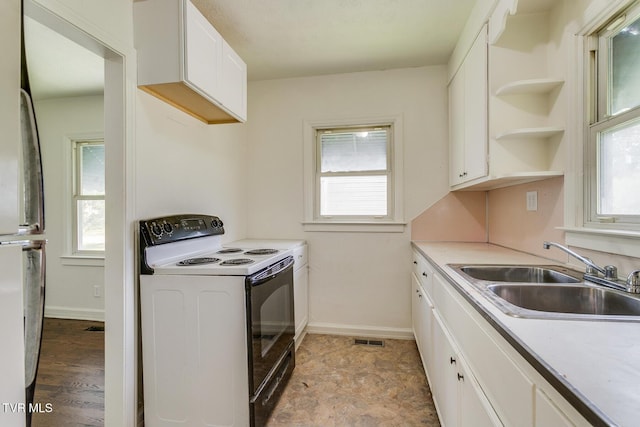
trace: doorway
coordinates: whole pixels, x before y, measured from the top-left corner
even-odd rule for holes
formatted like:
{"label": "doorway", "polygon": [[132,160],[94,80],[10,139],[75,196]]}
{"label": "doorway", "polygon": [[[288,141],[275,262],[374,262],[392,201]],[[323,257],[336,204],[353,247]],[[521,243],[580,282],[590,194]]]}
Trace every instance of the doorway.
{"label": "doorway", "polygon": [[[39,4],[31,0],[25,0],[25,15],[86,49],[99,57],[102,64],[104,80],[103,109],[105,157],[105,219],[109,227],[105,229],[107,244],[104,251],[104,261],[86,258],[85,265],[78,268],[98,267],[103,269],[98,279],[87,284],[91,298],[102,299],[103,309],[90,308],[83,311],[78,303],[64,307],[79,316],[83,313],[88,318],[99,314],[108,326],[104,332],[105,352],[104,362],[105,370],[104,400],[108,402],[104,416],[105,424],[109,424],[109,417],[118,425],[135,425],[135,335],[135,322],[132,261],[126,261],[131,256],[133,237],[126,225],[131,223],[133,194],[128,189],[126,177],[131,175],[131,145],[124,142],[133,138],[132,123],[125,120],[125,112],[132,117],[133,93],[126,83],[126,59],[133,56],[128,50],[121,54],[91,35],[92,31],[83,30]],[[48,258],[50,264],[54,262],[62,264],[65,260]],[[99,279],[103,285],[102,289],[94,287]],[[53,228],[54,224],[48,223],[47,229]],[[71,21],[77,21],[76,15]]]}

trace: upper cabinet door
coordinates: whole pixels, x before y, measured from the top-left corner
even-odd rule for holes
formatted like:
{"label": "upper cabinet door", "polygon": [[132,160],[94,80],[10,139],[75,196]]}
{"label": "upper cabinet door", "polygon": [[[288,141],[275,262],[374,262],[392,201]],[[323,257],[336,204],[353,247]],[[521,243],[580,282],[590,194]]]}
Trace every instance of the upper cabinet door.
{"label": "upper cabinet door", "polygon": [[464,116],[466,121],[465,132],[465,181],[470,180],[487,175],[487,145],[488,133],[487,126],[488,116],[487,112],[488,104],[487,92],[488,88],[487,75],[487,26],[485,25],[472,46],[465,61],[465,79],[464,98],[465,112]]}
{"label": "upper cabinet door", "polygon": [[227,45],[222,37],[208,20],[194,5],[190,0],[146,0],[133,2],[135,41],[138,57],[138,87],[148,93],[208,124],[244,122],[246,118],[246,66],[239,56]]}
{"label": "upper cabinet door", "polygon": [[184,18],[185,22],[185,80],[194,85],[207,94],[215,98],[221,93],[221,77],[220,73],[223,53],[223,38],[191,2],[187,0]]}
{"label": "upper cabinet door", "polygon": [[221,103],[231,111],[234,111],[242,120],[246,120],[247,114],[246,98],[247,76],[247,66],[231,47],[223,40],[222,53],[222,81],[225,83],[222,89]]}

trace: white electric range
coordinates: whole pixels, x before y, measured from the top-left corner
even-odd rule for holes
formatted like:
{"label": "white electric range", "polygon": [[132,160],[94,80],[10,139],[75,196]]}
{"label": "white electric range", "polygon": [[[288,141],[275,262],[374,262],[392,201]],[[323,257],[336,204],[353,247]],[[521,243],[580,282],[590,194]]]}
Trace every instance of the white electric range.
{"label": "white electric range", "polygon": [[139,223],[140,249],[140,299],[145,418],[145,425],[184,425],[195,426],[226,425],[247,426],[264,425],[290,377],[295,365],[293,263],[292,250],[285,248],[241,248],[221,245],[221,237],[224,233],[223,223],[215,216],[189,214],[144,220]]}

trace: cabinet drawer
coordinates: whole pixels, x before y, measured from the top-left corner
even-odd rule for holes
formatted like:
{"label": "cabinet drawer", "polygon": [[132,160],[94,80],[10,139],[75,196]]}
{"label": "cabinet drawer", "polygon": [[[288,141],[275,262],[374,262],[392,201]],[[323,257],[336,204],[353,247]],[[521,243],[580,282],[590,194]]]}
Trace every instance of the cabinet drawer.
{"label": "cabinet drawer", "polygon": [[480,385],[493,405],[500,418],[505,425],[514,425],[526,427],[533,426],[533,418],[534,384],[501,349],[495,341],[486,333],[484,328],[491,326],[479,324],[474,318],[475,313],[473,309],[444,279],[436,275],[433,282],[434,290],[435,308],[439,310],[446,324],[457,341],[460,348]]}
{"label": "cabinet drawer", "polygon": [[431,298],[433,298],[433,285],[432,283],[433,279],[434,271],[427,260],[422,256],[415,251],[413,254],[413,271],[416,276],[420,281],[422,286]]}

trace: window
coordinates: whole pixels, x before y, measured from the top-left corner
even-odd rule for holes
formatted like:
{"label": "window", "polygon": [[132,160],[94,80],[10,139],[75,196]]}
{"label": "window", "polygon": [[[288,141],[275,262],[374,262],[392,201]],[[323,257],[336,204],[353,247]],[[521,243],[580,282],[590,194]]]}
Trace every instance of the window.
{"label": "window", "polygon": [[72,141],[73,147],[72,153],[73,167],[72,228],[72,250],[74,254],[101,254],[105,248],[105,149],[103,140],[92,140],[88,141]]}
{"label": "window", "polygon": [[640,224],[640,198],[637,192],[640,185],[640,73],[640,7],[637,5],[613,17],[598,31],[592,35],[589,52],[590,64],[591,108],[589,114],[589,127],[585,171],[586,200],[585,207],[585,222],[590,225],[605,228],[638,228]]}
{"label": "window", "polygon": [[390,203],[392,199],[391,188],[393,178],[390,161],[391,134],[389,125],[382,127],[363,127],[339,129],[318,129],[316,139],[317,158],[316,171],[317,217],[330,219],[335,217],[352,218],[387,218],[391,216],[393,207]]}
{"label": "window", "polygon": [[304,226],[306,231],[353,231],[376,232],[400,232],[404,230],[403,214],[402,159],[402,116],[392,116],[362,119],[313,122],[304,122]]}

